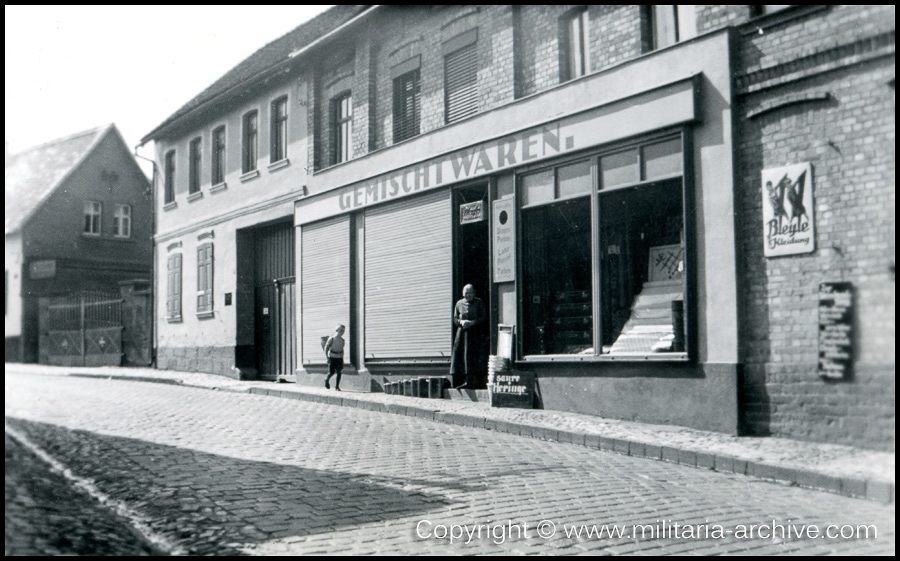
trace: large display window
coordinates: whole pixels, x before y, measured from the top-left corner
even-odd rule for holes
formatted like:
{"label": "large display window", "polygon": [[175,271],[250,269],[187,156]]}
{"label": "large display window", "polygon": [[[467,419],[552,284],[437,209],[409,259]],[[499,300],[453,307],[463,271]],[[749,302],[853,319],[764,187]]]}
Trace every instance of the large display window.
{"label": "large display window", "polygon": [[680,135],[621,147],[585,159],[522,173],[516,179],[521,222],[520,343],[524,357],[621,358],[686,359],[686,335],[690,320],[686,299],[689,272],[685,239],[685,192],[683,143]]}

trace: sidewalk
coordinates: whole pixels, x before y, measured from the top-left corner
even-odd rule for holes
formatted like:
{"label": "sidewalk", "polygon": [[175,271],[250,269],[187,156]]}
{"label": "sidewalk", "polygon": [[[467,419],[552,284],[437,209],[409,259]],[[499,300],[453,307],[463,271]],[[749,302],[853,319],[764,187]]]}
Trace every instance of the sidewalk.
{"label": "sidewalk", "polygon": [[813,443],[773,437],[736,437],[681,427],[621,421],[558,411],[492,408],[482,403],[416,398],[378,393],[337,392],[320,388],[268,382],[239,381],[211,374],[158,370],[148,368],[84,367],[57,367],[6,363],[6,372],[82,376],[177,384],[214,390],[252,393],[419,417],[439,422],[487,429],[589,447],[724,472],[742,474],[884,503],[894,503],[894,454],[852,448],[847,446]]}

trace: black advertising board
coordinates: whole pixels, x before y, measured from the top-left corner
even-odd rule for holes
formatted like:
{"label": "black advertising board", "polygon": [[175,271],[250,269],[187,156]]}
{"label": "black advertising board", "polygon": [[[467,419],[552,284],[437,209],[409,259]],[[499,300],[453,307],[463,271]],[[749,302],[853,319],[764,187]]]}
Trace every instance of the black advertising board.
{"label": "black advertising board", "polygon": [[533,372],[509,371],[495,373],[490,388],[491,407],[533,408],[535,381],[535,376]]}
{"label": "black advertising board", "polygon": [[819,284],[818,299],[818,372],[823,378],[839,380],[850,379],[853,359],[852,346],[852,319],[853,313],[852,282],[827,282]]}

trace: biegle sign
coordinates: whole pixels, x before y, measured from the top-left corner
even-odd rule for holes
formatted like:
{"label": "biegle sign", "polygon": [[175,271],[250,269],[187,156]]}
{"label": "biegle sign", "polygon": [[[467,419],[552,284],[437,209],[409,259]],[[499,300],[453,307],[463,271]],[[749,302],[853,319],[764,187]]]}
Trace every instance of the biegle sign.
{"label": "biegle sign", "polygon": [[814,203],[812,165],[809,162],[764,170],[762,174],[762,193],[764,237],[764,256],[771,257],[807,253],[815,251]]}

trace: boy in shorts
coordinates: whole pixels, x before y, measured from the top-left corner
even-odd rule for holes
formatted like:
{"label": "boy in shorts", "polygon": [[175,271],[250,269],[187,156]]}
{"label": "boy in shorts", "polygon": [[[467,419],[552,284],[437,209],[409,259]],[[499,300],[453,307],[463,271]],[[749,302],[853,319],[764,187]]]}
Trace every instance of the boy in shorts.
{"label": "boy in shorts", "polygon": [[336,391],[340,391],[340,385],[343,366],[343,353],[345,340],[342,337],[345,330],[344,325],[337,325],[334,335],[327,339],[324,348],[328,364],[329,371],[325,383],[325,388],[330,389],[329,381],[334,374],[337,374],[335,387]]}

